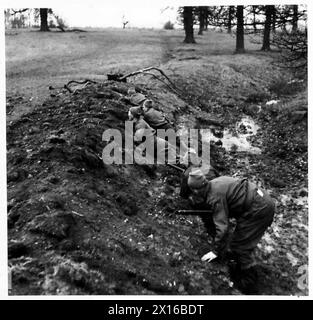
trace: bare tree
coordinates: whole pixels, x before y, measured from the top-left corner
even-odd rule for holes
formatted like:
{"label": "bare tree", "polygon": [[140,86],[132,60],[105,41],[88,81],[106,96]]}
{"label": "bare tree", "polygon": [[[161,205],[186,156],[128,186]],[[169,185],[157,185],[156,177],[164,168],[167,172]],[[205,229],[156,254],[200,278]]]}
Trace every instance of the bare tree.
{"label": "bare tree", "polygon": [[298,30],[298,5],[293,5],[293,9],[292,22],[292,31],[295,32]]}
{"label": "bare tree", "polygon": [[[49,9],[47,8],[40,8],[40,20],[41,22],[40,27],[40,31],[45,32],[50,31],[49,27],[48,26],[48,17]],[[51,9],[50,10],[51,12]]]}
{"label": "bare tree", "polygon": [[272,19],[274,8],[274,6],[272,5],[268,5],[266,6],[265,7],[265,12],[266,18],[264,27],[263,38],[263,44],[261,50],[264,51],[270,51],[270,35]]}
{"label": "bare tree", "polygon": [[127,21],[124,14],[122,17],[123,30],[124,29],[125,29],[127,24],[129,23],[128,19]]}
{"label": "bare tree", "polygon": [[232,28],[232,21],[234,16],[235,8],[234,6],[229,6],[228,10],[228,14],[227,29],[229,34],[231,34]]}
{"label": "bare tree", "polygon": [[290,68],[297,72],[304,75],[307,71],[307,30],[302,31],[298,31],[277,33],[273,38],[273,43],[280,51],[280,55],[279,62],[282,67]]}
{"label": "bare tree", "polygon": [[206,6],[206,8],[204,16],[204,30],[205,32],[208,28],[208,21],[209,11],[209,7]]}
{"label": "bare tree", "polygon": [[207,7],[203,6],[200,6],[199,9],[199,28],[198,35],[202,35],[205,27],[205,19],[206,15]]}
{"label": "bare tree", "polygon": [[240,5],[241,6],[237,6],[236,16],[237,18],[237,23],[236,42],[236,48],[235,52],[238,53],[243,53],[245,52],[244,43],[244,16],[243,12],[244,10],[244,6]]}
{"label": "bare tree", "polygon": [[277,28],[280,28],[285,31],[289,29],[289,26],[291,26],[293,31],[297,31],[298,29],[298,22],[299,20],[306,21],[307,11],[306,12],[306,7],[299,8],[299,6],[297,5],[279,5],[281,6],[276,6],[276,16],[277,20],[276,25]]}
{"label": "bare tree", "polygon": [[184,43],[196,43],[194,38],[193,19],[193,7],[189,6],[184,6],[183,9],[183,20],[184,24],[185,36]]}
{"label": "bare tree", "polygon": [[256,17],[257,10],[257,6],[253,5],[252,8],[253,20],[252,24],[253,22],[253,28],[255,34],[257,32]]}
{"label": "bare tree", "polygon": [[276,31],[276,22],[277,16],[276,11],[277,11],[275,6],[273,6],[272,19],[272,31],[275,35]]}

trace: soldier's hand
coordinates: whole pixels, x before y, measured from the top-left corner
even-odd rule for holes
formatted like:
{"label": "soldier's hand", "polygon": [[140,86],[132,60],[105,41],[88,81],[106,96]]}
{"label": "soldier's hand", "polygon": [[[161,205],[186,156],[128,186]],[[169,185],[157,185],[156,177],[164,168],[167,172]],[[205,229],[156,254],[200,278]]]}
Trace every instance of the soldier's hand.
{"label": "soldier's hand", "polygon": [[217,258],[217,255],[211,251],[202,256],[201,261],[206,261],[210,262],[214,259]]}

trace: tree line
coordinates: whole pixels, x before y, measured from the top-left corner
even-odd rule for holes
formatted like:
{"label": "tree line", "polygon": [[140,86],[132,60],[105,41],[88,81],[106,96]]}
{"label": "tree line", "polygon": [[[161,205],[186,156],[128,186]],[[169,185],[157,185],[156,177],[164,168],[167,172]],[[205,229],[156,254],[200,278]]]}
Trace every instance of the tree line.
{"label": "tree line", "polygon": [[[271,50],[271,44],[275,45],[278,49],[285,52],[283,63],[286,63],[292,67],[301,68],[307,65],[307,37],[306,24],[307,14],[305,6],[295,5],[253,5],[245,6],[241,5],[235,6],[232,5],[228,6],[185,6],[178,9],[179,17],[184,27],[185,33],[184,43],[195,43],[194,26],[198,24],[198,35],[202,35],[209,28],[220,28],[220,30],[225,30],[230,34],[235,33],[236,39],[235,53],[245,53],[245,34],[260,34],[262,37],[262,45],[261,50],[266,51]],[[65,24],[63,20],[53,12],[52,8],[43,8],[31,9],[27,8],[18,10],[10,9],[5,10],[6,24],[9,20],[12,27],[25,27],[27,18],[29,24],[31,16],[37,24],[40,20],[40,31],[44,32],[49,31],[52,26],[58,28],[62,31],[65,31]],[[128,22],[123,17],[123,29]],[[304,28],[299,28],[300,21],[304,24]]]}
{"label": "tree line", "polygon": [[263,38],[261,50],[267,51],[271,49],[271,34],[276,34],[277,30],[286,33],[297,33],[299,30],[299,21],[306,21],[306,8],[295,5],[253,5],[247,6],[239,5],[237,6],[188,6],[180,7],[178,11],[179,16],[183,24],[185,32],[184,43],[195,43],[194,26],[198,24],[198,35],[202,35],[204,31],[210,27],[219,28],[226,31],[231,34],[235,28],[236,38],[236,44],[235,53],[245,53],[245,34],[262,34]]}

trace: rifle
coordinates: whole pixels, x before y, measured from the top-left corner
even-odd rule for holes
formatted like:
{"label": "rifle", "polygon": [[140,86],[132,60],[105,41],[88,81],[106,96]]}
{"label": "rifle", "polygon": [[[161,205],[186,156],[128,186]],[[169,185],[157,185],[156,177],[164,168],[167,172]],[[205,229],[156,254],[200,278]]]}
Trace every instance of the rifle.
{"label": "rifle", "polygon": [[187,214],[198,215],[212,213],[212,211],[210,210],[200,210],[195,209],[191,210],[178,210],[174,213],[177,214]]}
{"label": "rifle", "polygon": [[167,165],[173,168],[182,172],[186,171],[182,168],[178,166],[173,164],[167,163]]}

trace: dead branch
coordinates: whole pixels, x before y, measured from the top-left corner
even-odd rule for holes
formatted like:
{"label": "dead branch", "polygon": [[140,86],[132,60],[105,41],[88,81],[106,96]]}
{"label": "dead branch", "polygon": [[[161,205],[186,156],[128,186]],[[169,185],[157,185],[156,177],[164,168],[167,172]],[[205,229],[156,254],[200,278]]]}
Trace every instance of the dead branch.
{"label": "dead branch", "polygon": [[12,15],[19,14],[17,13],[22,13],[30,9],[26,8],[26,9],[16,10],[12,9],[13,13]]}
{"label": "dead branch", "polygon": [[[140,74],[147,74],[152,76],[163,83],[170,89],[174,91],[175,93],[179,94],[179,90],[178,89],[175,85],[166,75],[162,70],[156,67],[149,67],[147,68],[146,68],[132,72],[126,75],[119,78],[118,81],[122,81],[126,80],[126,78]],[[150,70],[155,70],[161,73],[161,74],[169,83],[168,85],[166,82],[156,75],[147,71],[152,71]]]}
{"label": "dead branch", "polygon": [[177,90],[168,84],[163,80],[161,78],[150,72],[142,72],[142,74],[145,74],[153,76],[155,78],[164,84],[171,90],[176,91],[174,92],[178,94]]}
{"label": "dead branch", "polygon": [[84,84],[89,82],[91,83],[95,83],[93,84],[99,83],[93,80],[91,80],[87,79],[82,81],[73,80],[69,81],[66,85],[68,86],[73,83],[78,84]]}
{"label": "dead branch", "polygon": [[146,72],[152,70],[156,70],[160,72],[169,82],[172,86],[175,86],[171,81],[165,74],[162,70],[156,67],[147,67],[149,68],[142,69],[128,74],[120,78],[119,80],[123,80],[127,78],[128,77],[136,75],[140,73]]}
{"label": "dead branch", "polygon": [[85,84],[85,86],[84,87],[88,85],[89,83],[93,83],[95,84],[99,82],[97,82],[92,80],[86,79],[87,80],[80,81],[72,80],[68,82],[68,83],[64,85],[64,88],[68,90],[71,93],[75,93],[76,90],[72,90],[70,87],[70,85],[74,83],[77,84]]}

